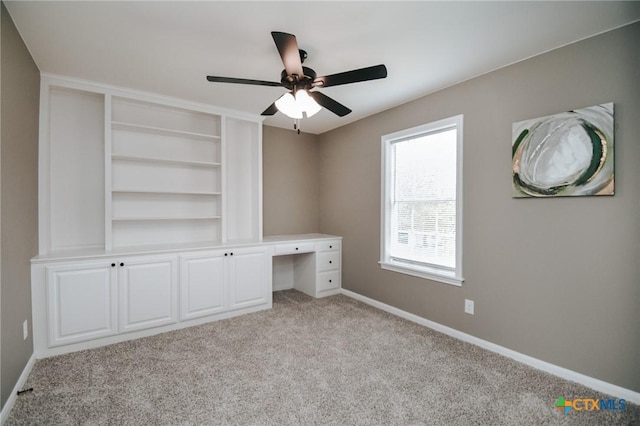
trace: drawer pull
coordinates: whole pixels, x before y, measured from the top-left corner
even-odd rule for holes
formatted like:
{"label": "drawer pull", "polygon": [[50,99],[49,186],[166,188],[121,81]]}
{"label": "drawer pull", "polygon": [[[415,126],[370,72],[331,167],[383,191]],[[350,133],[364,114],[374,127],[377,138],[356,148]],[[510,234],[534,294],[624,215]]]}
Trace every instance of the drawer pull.
{"label": "drawer pull", "polygon": [[328,247],[331,249],[334,247],[331,245]]}
{"label": "drawer pull", "polygon": [[329,263],[332,264],[332,261],[330,259]]}
{"label": "drawer pull", "polygon": [[111,267],[115,267],[116,265],[117,264],[113,263],[112,262]]}
{"label": "drawer pull", "polygon": [[124,264],[122,261],[120,264],[121,267],[125,265]]}
{"label": "drawer pull", "polygon": [[329,283],[332,283],[332,281],[333,280],[329,279]]}

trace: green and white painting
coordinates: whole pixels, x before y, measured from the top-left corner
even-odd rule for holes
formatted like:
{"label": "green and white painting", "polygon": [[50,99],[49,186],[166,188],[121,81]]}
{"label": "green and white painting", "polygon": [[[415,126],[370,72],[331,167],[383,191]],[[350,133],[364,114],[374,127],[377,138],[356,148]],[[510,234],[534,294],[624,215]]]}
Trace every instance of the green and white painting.
{"label": "green and white painting", "polygon": [[522,121],[512,124],[512,193],[513,197],[547,197],[570,196],[614,195],[614,125],[613,102],[544,117]]}

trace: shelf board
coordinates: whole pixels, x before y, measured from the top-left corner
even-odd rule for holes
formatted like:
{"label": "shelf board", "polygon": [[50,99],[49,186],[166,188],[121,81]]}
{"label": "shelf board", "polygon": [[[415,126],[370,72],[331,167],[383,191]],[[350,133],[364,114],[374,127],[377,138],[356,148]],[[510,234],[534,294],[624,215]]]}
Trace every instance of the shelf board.
{"label": "shelf board", "polygon": [[116,130],[127,130],[140,131],[150,133],[157,133],[188,137],[189,138],[195,138],[209,140],[220,140],[220,136],[179,130],[165,128],[131,123],[116,121],[112,121],[112,128]]}
{"label": "shelf board", "polygon": [[111,159],[113,160],[136,161],[141,162],[160,163],[178,165],[183,165],[203,167],[219,167],[222,165],[220,163],[212,162],[198,161],[167,159],[152,157],[148,157],[127,155],[113,154]]}
{"label": "shelf board", "polygon": [[221,195],[221,192],[215,191],[176,191],[154,190],[130,189],[117,188],[119,189],[112,189],[112,193],[125,193],[148,194],[157,194],[180,195],[209,195],[213,196],[217,195]]}
{"label": "shelf board", "polygon": [[219,216],[201,216],[197,217],[113,217],[111,221],[180,221],[203,220],[217,220],[222,218]]}

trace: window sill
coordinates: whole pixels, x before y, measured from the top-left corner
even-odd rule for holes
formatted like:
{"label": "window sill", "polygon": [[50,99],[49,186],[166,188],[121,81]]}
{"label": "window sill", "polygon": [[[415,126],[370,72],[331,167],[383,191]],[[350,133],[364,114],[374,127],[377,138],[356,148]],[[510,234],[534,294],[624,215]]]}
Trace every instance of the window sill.
{"label": "window sill", "polygon": [[405,274],[421,278],[456,286],[461,286],[465,279],[457,275],[452,271],[437,270],[439,269],[434,268],[411,266],[393,262],[386,262],[380,261],[379,264],[382,269]]}

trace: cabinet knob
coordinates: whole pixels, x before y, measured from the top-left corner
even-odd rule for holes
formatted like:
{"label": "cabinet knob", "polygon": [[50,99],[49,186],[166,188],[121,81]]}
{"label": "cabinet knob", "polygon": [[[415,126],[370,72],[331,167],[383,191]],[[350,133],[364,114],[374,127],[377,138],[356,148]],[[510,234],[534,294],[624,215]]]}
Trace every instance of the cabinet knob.
{"label": "cabinet knob", "polygon": [[329,263],[332,264],[332,261],[330,259]]}
{"label": "cabinet knob", "polygon": [[120,264],[121,267],[125,265],[124,264],[122,261]]}
{"label": "cabinet knob", "polygon": [[224,256],[228,256],[228,253],[224,253]]}
{"label": "cabinet knob", "polygon": [[334,247],[331,245],[328,247],[331,249]]}
{"label": "cabinet knob", "polygon": [[295,249],[296,251],[300,249],[298,248],[297,246]]}
{"label": "cabinet knob", "polygon": [[233,256],[233,254],[235,253],[231,252],[230,255]]}
{"label": "cabinet knob", "polygon": [[332,281],[333,280],[329,279],[329,283],[332,283]]}
{"label": "cabinet knob", "polygon": [[117,264],[113,263],[112,262],[111,267],[115,267],[116,265]]}

